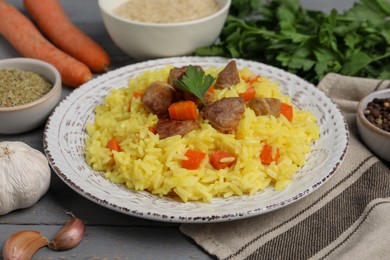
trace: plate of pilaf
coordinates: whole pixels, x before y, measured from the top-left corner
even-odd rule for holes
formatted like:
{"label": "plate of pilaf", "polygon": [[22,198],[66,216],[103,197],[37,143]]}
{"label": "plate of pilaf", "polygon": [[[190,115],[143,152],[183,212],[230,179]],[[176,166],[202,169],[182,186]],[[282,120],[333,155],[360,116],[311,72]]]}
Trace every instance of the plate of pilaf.
{"label": "plate of pilaf", "polygon": [[289,205],[312,193],[333,176],[344,158],[348,144],[348,130],[345,120],[336,105],[322,92],[313,85],[295,75],[262,63],[239,59],[229,59],[218,57],[174,57],[141,62],[113,70],[90,81],[74,91],[59,104],[48,120],[44,132],[44,150],[54,171],[69,187],[88,199],[104,207],[132,216],[159,221],[189,223],[223,222],[257,216]]}

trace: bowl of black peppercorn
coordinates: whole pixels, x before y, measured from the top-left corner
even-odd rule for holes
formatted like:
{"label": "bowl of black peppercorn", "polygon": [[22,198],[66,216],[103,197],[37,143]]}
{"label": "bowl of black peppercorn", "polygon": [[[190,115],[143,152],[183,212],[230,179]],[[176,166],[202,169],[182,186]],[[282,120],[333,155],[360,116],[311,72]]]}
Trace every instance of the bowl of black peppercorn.
{"label": "bowl of black peppercorn", "polygon": [[361,138],[367,147],[375,154],[383,160],[390,162],[390,89],[386,89],[371,93],[359,101],[356,116],[358,130]]}

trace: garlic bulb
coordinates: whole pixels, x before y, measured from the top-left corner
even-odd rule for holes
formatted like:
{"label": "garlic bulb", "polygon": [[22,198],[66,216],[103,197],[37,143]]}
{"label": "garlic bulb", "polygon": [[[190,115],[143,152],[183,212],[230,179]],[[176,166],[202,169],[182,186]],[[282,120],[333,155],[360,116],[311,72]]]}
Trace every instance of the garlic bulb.
{"label": "garlic bulb", "polygon": [[35,204],[47,191],[50,185],[51,171],[47,160],[44,154],[22,142],[9,142],[5,141],[0,143],[0,215],[6,214],[14,210],[29,207]]}

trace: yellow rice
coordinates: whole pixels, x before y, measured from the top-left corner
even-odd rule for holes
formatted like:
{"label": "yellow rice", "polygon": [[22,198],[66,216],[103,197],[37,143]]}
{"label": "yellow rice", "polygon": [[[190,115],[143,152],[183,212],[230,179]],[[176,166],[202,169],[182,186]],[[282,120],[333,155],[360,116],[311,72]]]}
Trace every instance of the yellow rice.
{"label": "yellow rice", "polygon": [[[225,197],[245,195],[252,195],[272,185],[275,190],[281,190],[291,183],[293,174],[305,163],[306,156],[311,150],[311,144],[319,137],[320,131],[314,115],[307,111],[294,108],[294,118],[292,123],[282,116],[276,118],[272,116],[256,116],[250,108],[246,108],[235,135],[222,133],[216,130],[204,120],[200,120],[201,128],[182,136],[174,136],[160,140],[158,136],[152,133],[148,128],[155,126],[158,120],[157,116],[147,113],[140,98],[132,98],[133,92],[143,92],[152,83],[157,80],[166,81],[172,65],[159,70],[145,72],[141,75],[130,80],[127,88],[114,89],[95,110],[96,115],[93,123],[87,125],[86,152],[86,160],[94,170],[104,172],[105,176],[114,183],[123,184],[131,189],[148,191],[159,196],[173,196],[185,201],[200,201],[209,202],[214,197]],[[289,97],[282,94],[277,83],[261,76],[258,81],[252,84],[256,91],[256,96],[277,98],[285,103],[292,104]],[[234,154],[238,160],[232,167],[216,170],[210,165],[208,155],[217,150],[223,150]],[[208,154],[198,170],[188,170],[181,167],[181,160],[186,159],[184,154],[188,148],[198,150]],[[259,158],[262,148],[266,144],[280,148],[280,159],[268,165],[262,164]],[[228,89],[216,90],[214,94],[217,100],[223,97],[236,97],[248,88],[247,83],[242,79],[240,83]],[[112,152],[105,148],[107,143],[112,138],[120,140],[121,152]],[[252,73],[249,69],[245,68],[239,71],[242,78],[248,78]],[[205,71],[215,77],[222,68],[210,68]]]}

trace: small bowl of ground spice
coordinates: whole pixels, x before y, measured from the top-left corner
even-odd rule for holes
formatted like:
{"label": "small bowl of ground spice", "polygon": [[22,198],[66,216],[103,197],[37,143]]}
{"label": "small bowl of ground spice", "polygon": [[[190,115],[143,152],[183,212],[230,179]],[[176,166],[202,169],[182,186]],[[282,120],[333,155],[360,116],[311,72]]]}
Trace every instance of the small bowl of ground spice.
{"label": "small bowl of ground spice", "polygon": [[357,124],[358,130],[363,141],[378,157],[390,162],[390,89],[386,89],[384,90],[376,91],[364,97],[359,103],[357,111]]}
{"label": "small bowl of ground spice", "polygon": [[17,134],[29,131],[40,126],[44,123],[51,112],[58,103],[61,96],[62,83],[60,74],[56,68],[49,63],[35,59],[25,58],[14,58],[8,59],[0,60],[0,134]]}

